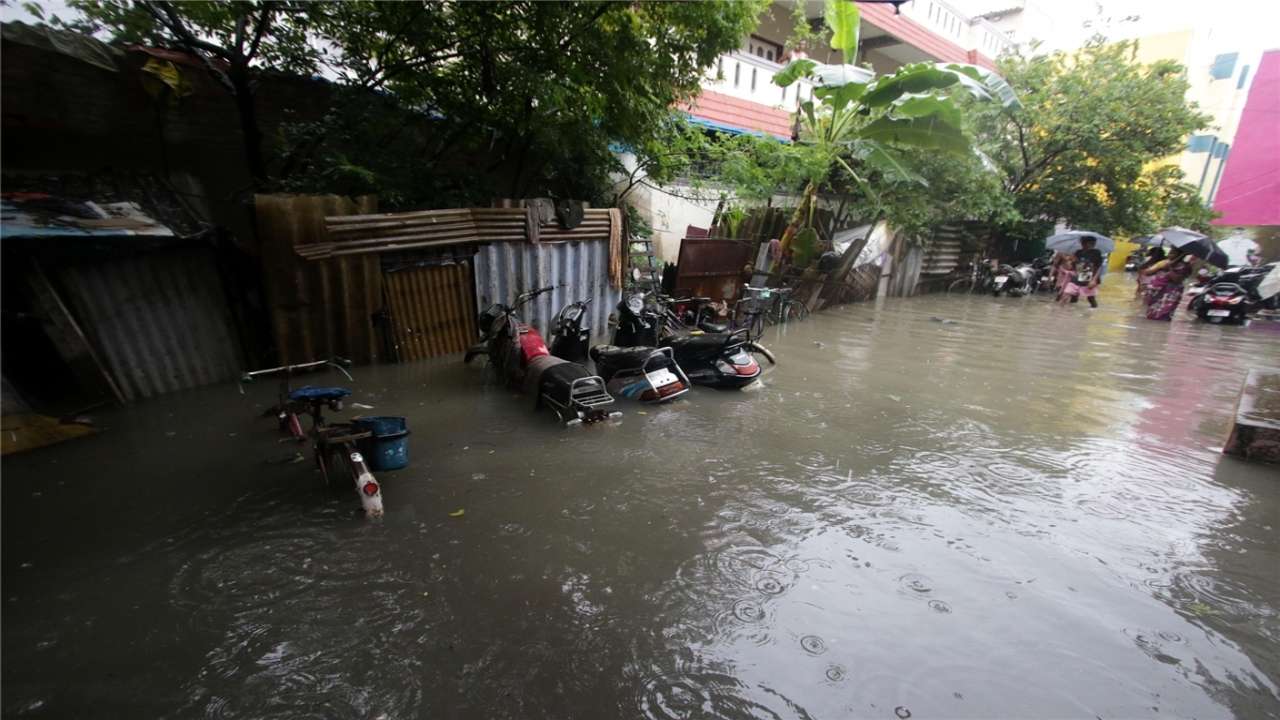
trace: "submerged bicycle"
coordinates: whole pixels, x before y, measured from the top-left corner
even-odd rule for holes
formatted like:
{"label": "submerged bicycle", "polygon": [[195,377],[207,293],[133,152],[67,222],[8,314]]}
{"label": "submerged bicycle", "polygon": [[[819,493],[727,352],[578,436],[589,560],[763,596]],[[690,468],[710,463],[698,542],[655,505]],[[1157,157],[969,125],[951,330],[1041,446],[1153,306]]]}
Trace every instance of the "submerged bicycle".
{"label": "submerged bicycle", "polygon": [[[381,517],[384,512],[381,488],[358,449],[356,443],[372,436],[372,431],[362,429],[351,423],[325,421],[323,414],[325,407],[335,412],[343,410],[343,399],[350,395],[350,390],[341,387],[305,386],[292,389],[291,380],[294,374],[328,367],[338,370],[350,380],[354,380],[346,369],[351,362],[337,357],[331,359],[244,372],[241,383],[251,383],[257,378],[279,375],[280,381],[276,405],[272,409],[277,418],[281,431],[299,442],[310,441],[316,466],[327,486],[333,487],[342,482],[353,483],[367,517]],[[302,415],[311,417],[310,430],[303,430]]]}

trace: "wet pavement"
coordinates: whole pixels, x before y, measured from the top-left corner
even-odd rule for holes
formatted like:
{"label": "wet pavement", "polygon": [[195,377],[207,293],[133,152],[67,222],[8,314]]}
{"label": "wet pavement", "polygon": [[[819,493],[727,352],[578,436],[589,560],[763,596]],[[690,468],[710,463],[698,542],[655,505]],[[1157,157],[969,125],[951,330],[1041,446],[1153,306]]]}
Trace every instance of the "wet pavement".
{"label": "wet pavement", "polygon": [[354,399],[409,418],[411,467],[383,475],[387,518],[368,523],[352,494],[324,492],[308,464],[270,463],[292,452],[259,414],[274,396],[272,386],[209,388],[102,415],[97,436],[3,460],[3,712],[13,717],[642,718],[1280,717],[1280,470],[1219,455],[1245,369],[1280,362],[1280,323],[1238,328],[1142,320],[1118,277],[1104,288],[1101,310],[1053,307],[1047,300],[933,296],[835,308],[766,339],[781,361],[759,389],[738,394],[699,390],[667,408],[628,406],[621,425],[567,430],[456,360],[355,370]]}

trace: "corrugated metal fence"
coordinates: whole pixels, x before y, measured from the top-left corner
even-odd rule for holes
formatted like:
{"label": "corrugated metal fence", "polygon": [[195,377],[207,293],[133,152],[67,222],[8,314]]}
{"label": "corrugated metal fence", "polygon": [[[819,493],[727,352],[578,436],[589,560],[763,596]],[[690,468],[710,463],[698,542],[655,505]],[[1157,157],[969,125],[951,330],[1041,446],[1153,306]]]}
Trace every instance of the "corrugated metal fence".
{"label": "corrugated metal fence", "polygon": [[212,253],[208,248],[183,248],[161,251],[93,265],[68,265],[59,274],[78,316],[99,349],[126,401],[233,379],[241,373],[241,355]]}
{"label": "corrugated metal fence", "polygon": [[494,303],[511,303],[519,293],[547,286],[557,286],[553,292],[542,295],[521,309],[522,318],[537,328],[549,342],[551,322],[562,307],[568,303],[589,298],[589,322],[594,336],[601,337],[608,333],[607,320],[620,298],[619,290],[612,288],[608,279],[609,243],[604,241],[558,243],[494,243],[480,248],[476,253],[475,284],[477,306],[480,311]]}
{"label": "corrugated metal fence", "polygon": [[390,313],[390,325],[393,332],[397,361],[404,362],[463,352],[477,339],[476,313],[472,291],[471,262],[464,262],[386,271],[384,284]]}
{"label": "corrugated metal fence", "polygon": [[371,197],[352,199],[330,196],[255,195],[255,211],[268,304],[280,363],[296,363],[338,355],[362,363],[379,361],[383,342],[372,318],[382,307],[382,271],[376,255],[340,257],[304,262],[294,248],[324,240],[326,216],[372,212],[377,202]]}

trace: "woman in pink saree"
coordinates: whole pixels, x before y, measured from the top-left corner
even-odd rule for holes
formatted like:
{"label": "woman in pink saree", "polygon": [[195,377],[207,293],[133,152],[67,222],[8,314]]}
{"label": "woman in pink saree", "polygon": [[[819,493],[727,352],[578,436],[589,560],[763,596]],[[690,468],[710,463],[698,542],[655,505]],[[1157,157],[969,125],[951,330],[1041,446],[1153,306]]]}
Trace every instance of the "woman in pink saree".
{"label": "woman in pink saree", "polygon": [[1150,278],[1147,288],[1145,301],[1147,306],[1146,315],[1147,319],[1170,321],[1182,297],[1185,281],[1192,273],[1191,262],[1194,258],[1175,248],[1170,251],[1167,258],[1138,272]]}

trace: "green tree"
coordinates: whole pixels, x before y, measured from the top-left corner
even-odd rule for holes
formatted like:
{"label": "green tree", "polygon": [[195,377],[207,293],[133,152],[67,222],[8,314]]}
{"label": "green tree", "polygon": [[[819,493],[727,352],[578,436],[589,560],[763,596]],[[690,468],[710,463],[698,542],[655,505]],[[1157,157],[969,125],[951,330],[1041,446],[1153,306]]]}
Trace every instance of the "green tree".
{"label": "green tree", "polygon": [[795,60],[774,78],[783,88],[806,76],[815,81],[814,99],[801,104],[802,142],[812,145],[823,161],[810,179],[792,221],[781,241],[785,250],[795,236],[805,245],[812,245],[817,233],[812,227],[799,230],[812,215],[820,185],[835,173],[842,173],[862,190],[864,200],[879,206],[880,193],[871,185],[872,173],[890,184],[908,182],[926,186],[927,180],[912,167],[904,149],[968,156],[974,151],[965,127],[958,91],[1005,110],[1018,107],[1017,95],[1003,79],[991,71],[971,65],[922,63],[906,65],[890,75],[877,78],[871,71],[851,64],[859,46],[860,18],[856,4],[847,0],[828,0],[824,18],[831,32],[830,46],[844,55],[843,65],[824,65],[808,59]]}
{"label": "green tree", "polygon": [[[673,106],[697,93],[702,75],[721,53],[736,47],[753,26],[766,0],[683,3],[549,2],[274,2],[267,0],[234,3],[109,0],[71,0],[83,16],[77,27],[108,32],[117,40],[175,47],[207,59],[209,71],[225,78],[241,112],[248,156],[256,178],[276,171],[306,169],[316,182],[337,176],[353,181],[456,174],[460,165],[474,175],[505,179],[474,188],[476,193],[520,195],[530,189],[593,199],[607,188],[609,172],[617,168],[611,143],[640,147],[649,144]],[[282,160],[273,167],[265,161],[252,104],[254,74],[269,70],[329,72],[346,91],[345,106],[293,134],[300,145],[277,149]],[[409,143],[418,153],[351,152],[336,145],[355,136],[350,118],[389,101],[406,113],[380,114],[363,143],[404,134],[399,126],[414,125],[431,140]],[[410,195],[419,188],[399,188]]]}
{"label": "green tree", "polygon": [[118,43],[154,45],[179,49],[199,59],[208,73],[223,86],[235,101],[245,148],[245,161],[251,177],[262,184],[268,176],[263,149],[263,136],[256,113],[254,75],[263,65],[290,72],[315,72],[320,52],[308,40],[309,17],[319,7],[309,3],[280,0],[248,0],[241,2],[171,2],[164,0],[133,2],[126,0],[71,0],[69,5],[79,16],[71,21],[54,20],[59,25],[87,33],[107,32]]}
{"label": "green tree", "polygon": [[1168,203],[1186,199],[1178,187],[1181,175],[1151,167],[1153,162],[1182,150],[1188,135],[1205,126],[1210,119],[1185,99],[1188,86],[1182,66],[1167,60],[1144,65],[1135,59],[1136,46],[1133,42],[1107,43],[1098,37],[1076,52],[1033,56],[1014,54],[1001,59],[998,67],[1022,100],[1021,107],[998,110],[976,106],[972,113],[982,147],[999,168],[1024,224],[1004,226],[1008,236],[1035,236],[1057,221],[1118,235],[1147,233],[1165,217]]}

